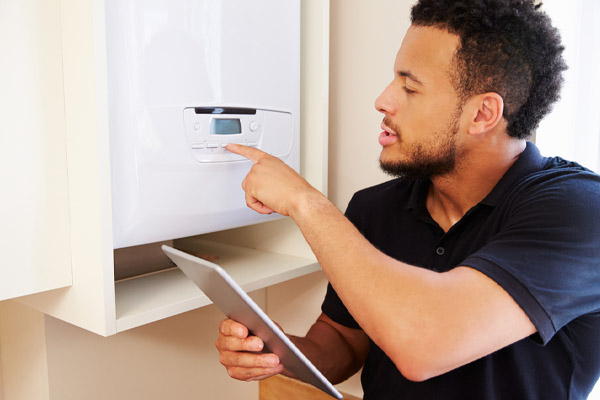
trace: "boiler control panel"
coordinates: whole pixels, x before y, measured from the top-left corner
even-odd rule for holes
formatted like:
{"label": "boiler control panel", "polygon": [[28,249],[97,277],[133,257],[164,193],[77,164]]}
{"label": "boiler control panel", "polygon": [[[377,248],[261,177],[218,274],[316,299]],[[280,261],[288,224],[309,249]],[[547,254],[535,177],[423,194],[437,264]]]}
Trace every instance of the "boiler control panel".
{"label": "boiler control panel", "polygon": [[258,148],[277,157],[283,157],[289,154],[292,145],[293,127],[292,116],[290,112],[241,107],[190,107],[184,109],[184,126],[188,149],[196,160],[201,163],[228,162],[245,159],[224,149],[228,143],[235,143]]}

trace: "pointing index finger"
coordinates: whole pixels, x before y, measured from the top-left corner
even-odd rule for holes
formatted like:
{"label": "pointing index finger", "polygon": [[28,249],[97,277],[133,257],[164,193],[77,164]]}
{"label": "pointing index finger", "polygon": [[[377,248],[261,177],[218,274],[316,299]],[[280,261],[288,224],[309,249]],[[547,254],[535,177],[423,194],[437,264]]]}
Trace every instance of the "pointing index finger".
{"label": "pointing index finger", "polygon": [[266,154],[262,151],[256,148],[246,146],[238,144],[230,143],[226,147],[227,150],[231,152],[242,156],[248,159],[254,163],[256,163],[262,156]]}

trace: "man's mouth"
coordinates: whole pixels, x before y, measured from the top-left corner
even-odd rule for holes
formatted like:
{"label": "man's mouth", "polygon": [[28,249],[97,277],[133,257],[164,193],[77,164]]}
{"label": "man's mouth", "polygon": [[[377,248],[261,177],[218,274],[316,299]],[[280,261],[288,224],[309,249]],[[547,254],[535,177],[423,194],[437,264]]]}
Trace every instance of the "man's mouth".
{"label": "man's mouth", "polygon": [[385,146],[383,147],[388,146],[398,141],[398,134],[393,130],[386,125],[385,122],[382,122],[381,127],[382,131],[379,136],[379,141],[380,145]]}

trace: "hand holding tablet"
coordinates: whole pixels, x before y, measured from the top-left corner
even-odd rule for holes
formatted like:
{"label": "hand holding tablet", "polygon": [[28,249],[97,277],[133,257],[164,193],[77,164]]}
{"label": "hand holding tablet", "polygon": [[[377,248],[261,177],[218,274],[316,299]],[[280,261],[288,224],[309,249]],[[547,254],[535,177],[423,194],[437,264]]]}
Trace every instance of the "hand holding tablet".
{"label": "hand holding tablet", "polygon": [[[312,385],[338,399],[342,399],[342,395],[334,387],[298,349],[284,333],[220,266],[205,260],[167,246],[161,246],[164,252],[202,291],[229,318],[240,323],[264,342],[264,350],[276,354],[285,368],[301,380]],[[242,346],[251,346],[251,342],[245,343],[247,335],[242,332],[238,337],[242,352],[249,351]],[[221,329],[241,329],[239,325],[227,323],[230,328],[225,328],[222,323]],[[263,362],[269,363],[269,355],[265,355]]]}

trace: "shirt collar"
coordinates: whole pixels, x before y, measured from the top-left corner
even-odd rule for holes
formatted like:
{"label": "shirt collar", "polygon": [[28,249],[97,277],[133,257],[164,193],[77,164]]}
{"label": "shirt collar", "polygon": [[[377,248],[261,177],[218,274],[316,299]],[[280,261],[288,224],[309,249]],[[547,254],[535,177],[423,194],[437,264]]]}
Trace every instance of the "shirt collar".
{"label": "shirt collar", "polygon": [[405,206],[407,210],[413,209],[414,210],[418,210],[425,207],[428,193],[431,183],[429,179],[423,180],[417,180],[412,183],[412,187],[411,191],[410,196]]}
{"label": "shirt collar", "polygon": [[527,142],[525,150],[521,153],[519,157],[503,176],[492,190],[480,203],[491,206],[495,206],[512,188],[517,181],[534,172],[541,170],[547,162],[547,158],[542,156],[538,148],[531,142]]}
{"label": "shirt collar", "polygon": [[[519,157],[507,171],[492,190],[480,203],[491,206],[495,206],[513,186],[520,179],[534,172],[541,170],[547,161],[547,158],[542,156],[536,145],[531,142],[527,142],[526,147]],[[419,210],[425,206],[429,187],[431,183],[429,179],[413,182],[411,194],[409,199],[406,205],[406,209],[410,209]]]}

